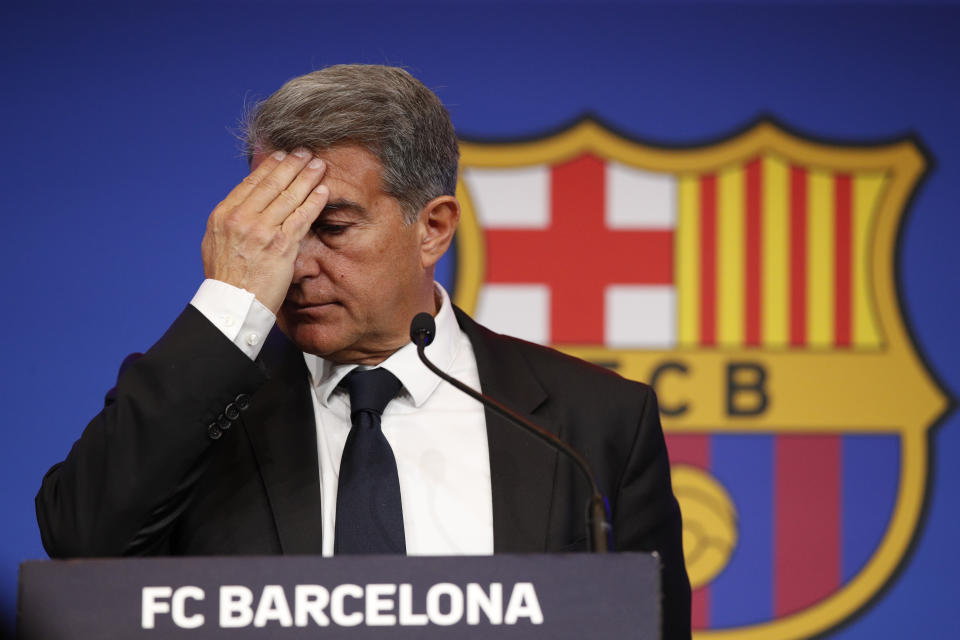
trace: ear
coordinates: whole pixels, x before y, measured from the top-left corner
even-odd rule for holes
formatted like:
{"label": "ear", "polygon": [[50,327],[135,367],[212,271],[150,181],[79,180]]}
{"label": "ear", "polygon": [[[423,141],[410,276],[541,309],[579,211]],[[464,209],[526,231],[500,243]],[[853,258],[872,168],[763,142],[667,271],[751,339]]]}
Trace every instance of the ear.
{"label": "ear", "polygon": [[460,217],[460,207],[458,201],[452,196],[447,195],[437,197],[429,202],[420,213],[419,222],[422,226],[421,259],[422,266],[426,269],[433,267],[450,246]]}

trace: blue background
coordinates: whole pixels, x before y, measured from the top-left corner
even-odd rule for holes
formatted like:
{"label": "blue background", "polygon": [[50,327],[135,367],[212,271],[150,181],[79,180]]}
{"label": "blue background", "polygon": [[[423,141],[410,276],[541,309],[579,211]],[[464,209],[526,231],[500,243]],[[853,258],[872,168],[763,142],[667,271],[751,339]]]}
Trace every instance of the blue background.
{"label": "blue background", "polygon": [[[0,603],[8,621],[14,617],[17,563],[44,556],[33,511],[33,498],[45,469],[65,455],[87,420],[97,412],[125,354],[147,348],[185,305],[202,279],[199,245],[208,212],[245,173],[245,162],[232,135],[244,103],[267,95],[288,78],[336,62],[402,63],[441,96],[462,136],[474,138],[526,137],[561,126],[589,111],[632,137],[672,145],[717,139],[767,112],[805,135],[857,142],[916,133],[936,161],[913,203],[903,230],[897,268],[906,316],[931,367],[953,397],[960,391],[958,269],[960,170],[960,8],[947,3],[924,7],[895,3],[809,5],[692,3],[500,2],[474,0],[457,3],[186,2],[3,5],[0,11],[1,201],[4,244],[0,282],[3,297],[2,360],[5,417],[0,469]],[[945,637],[955,622],[960,530],[960,464],[960,417],[953,414],[933,431],[934,458],[925,520],[896,580],[862,613],[830,636],[838,638]]]}

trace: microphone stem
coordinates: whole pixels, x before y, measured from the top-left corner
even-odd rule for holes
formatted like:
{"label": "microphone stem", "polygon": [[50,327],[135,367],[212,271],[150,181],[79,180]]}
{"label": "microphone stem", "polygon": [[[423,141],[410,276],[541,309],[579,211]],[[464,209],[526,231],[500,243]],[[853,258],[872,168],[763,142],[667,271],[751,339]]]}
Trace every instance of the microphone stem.
{"label": "microphone stem", "polygon": [[519,425],[551,447],[564,452],[572,458],[581,472],[590,484],[592,495],[588,503],[586,516],[588,540],[593,551],[603,553],[609,551],[608,536],[610,527],[606,520],[606,505],[590,470],[589,465],[580,453],[552,434],[533,423],[513,410],[494,399],[483,395],[460,381],[448,375],[437,367],[426,357],[423,340],[416,340],[418,356],[426,367],[442,379],[486,406],[488,406],[504,417]]}

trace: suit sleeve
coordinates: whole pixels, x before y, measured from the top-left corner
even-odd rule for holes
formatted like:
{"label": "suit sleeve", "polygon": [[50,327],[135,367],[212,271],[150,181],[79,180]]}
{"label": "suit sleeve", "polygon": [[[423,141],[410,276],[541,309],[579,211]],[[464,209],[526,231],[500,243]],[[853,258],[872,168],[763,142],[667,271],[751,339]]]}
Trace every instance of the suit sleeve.
{"label": "suit sleeve", "polygon": [[683,556],[681,514],[672,490],[668,457],[659,417],[658,404],[651,388],[643,386],[646,396],[640,417],[638,430],[619,486],[613,514],[614,549],[621,551],[657,551],[661,561],[662,614],[663,640],[686,639],[691,637],[691,592]]}
{"label": "suit sleeve", "polygon": [[237,397],[250,395],[265,382],[266,375],[196,309],[188,306],[165,334],[147,353],[129,365],[119,378],[116,390],[108,394],[106,406],[88,425],[64,461],[48,470],[35,501],[43,545],[50,556],[55,558],[158,554],[169,553],[170,533],[177,518],[189,504],[195,482],[201,475],[209,448],[217,446],[217,430],[209,426],[222,418],[228,405],[238,406]]}

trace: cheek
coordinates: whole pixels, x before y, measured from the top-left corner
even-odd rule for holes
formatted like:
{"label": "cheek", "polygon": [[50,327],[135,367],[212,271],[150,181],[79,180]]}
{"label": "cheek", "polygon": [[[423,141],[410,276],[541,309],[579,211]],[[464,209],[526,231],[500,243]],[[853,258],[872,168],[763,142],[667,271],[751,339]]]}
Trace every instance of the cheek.
{"label": "cheek", "polygon": [[363,264],[362,270],[371,276],[376,274],[376,280],[381,281],[385,280],[394,281],[400,279],[418,259],[417,255],[409,236],[401,230],[391,230],[391,232],[380,234],[351,256],[357,265]]}
{"label": "cheek", "polygon": [[420,263],[421,253],[421,238],[414,224],[409,227],[401,227],[389,238],[386,250],[392,254],[394,262],[401,265],[412,265]]}

